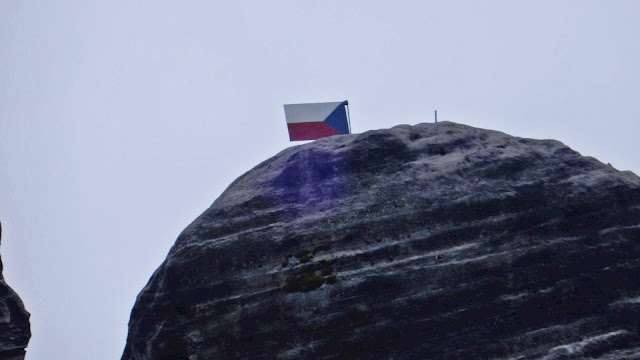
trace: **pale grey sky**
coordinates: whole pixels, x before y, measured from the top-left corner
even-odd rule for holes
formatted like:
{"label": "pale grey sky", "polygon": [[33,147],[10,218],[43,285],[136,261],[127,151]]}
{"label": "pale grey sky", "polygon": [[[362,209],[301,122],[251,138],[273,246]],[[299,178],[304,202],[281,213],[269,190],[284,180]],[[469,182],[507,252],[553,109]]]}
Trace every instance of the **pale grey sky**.
{"label": "pale grey sky", "polygon": [[0,219],[4,227],[2,253],[7,280],[21,296],[32,315],[32,337],[27,360],[118,360],[125,343],[128,317],[135,298],[183,228],[211,204],[236,177],[289,145],[282,103],[350,100],[354,132],[432,121],[435,108],[440,118],[526,137],[559,139],[582,153],[613,164],[616,168],[640,173],[640,109],[637,98],[640,93],[640,1],[632,0],[335,1],[174,1],[0,0]]}

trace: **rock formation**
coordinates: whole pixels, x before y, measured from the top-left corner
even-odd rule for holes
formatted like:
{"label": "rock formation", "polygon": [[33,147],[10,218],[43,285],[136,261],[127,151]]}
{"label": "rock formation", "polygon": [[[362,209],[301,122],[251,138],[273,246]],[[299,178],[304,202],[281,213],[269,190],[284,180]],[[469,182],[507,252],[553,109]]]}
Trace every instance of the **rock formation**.
{"label": "rock formation", "polygon": [[[2,273],[3,268],[1,258],[0,261],[0,360],[23,360],[25,356],[25,351],[31,335],[30,331],[29,314],[25,309],[21,300],[18,296],[6,283]],[[0,240],[2,233],[2,229],[0,224]]]}
{"label": "rock formation", "polygon": [[517,138],[502,133],[446,122],[435,124],[406,125],[356,135],[336,136],[287,149],[238,178],[207,210],[182,232],[168,255],[138,297],[131,316],[123,360],[300,359],[640,359],[640,178],[630,172],[621,172],[574,151],[557,141]]}

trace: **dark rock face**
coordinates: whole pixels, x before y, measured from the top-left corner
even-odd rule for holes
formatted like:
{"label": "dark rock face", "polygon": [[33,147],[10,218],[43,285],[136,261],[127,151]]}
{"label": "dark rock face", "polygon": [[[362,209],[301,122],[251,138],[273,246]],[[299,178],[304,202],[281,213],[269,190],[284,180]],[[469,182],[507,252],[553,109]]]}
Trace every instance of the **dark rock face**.
{"label": "dark rock face", "polygon": [[[29,319],[30,315],[25,309],[21,300],[18,296],[6,283],[2,274],[3,266],[0,258],[0,359],[5,360],[23,360],[25,357],[25,350],[31,336]],[[2,229],[0,225],[0,240],[2,233]]]}
{"label": "dark rock face", "polygon": [[332,137],[287,149],[238,178],[207,211],[186,228],[136,301],[129,325],[129,336],[122,360],[294,359],[640,359],[640,178],[581,155],[556,141],[524,139],[447,122],[398,127],[356,135]]}

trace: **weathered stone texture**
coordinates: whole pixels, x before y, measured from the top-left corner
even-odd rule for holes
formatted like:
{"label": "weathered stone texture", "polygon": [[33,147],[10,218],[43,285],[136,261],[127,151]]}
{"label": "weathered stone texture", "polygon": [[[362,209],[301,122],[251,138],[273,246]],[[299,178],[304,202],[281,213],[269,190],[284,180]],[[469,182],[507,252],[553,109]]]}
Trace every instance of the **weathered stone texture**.
{"label": "weathered stone texture", "polygon": [[[26,348],[31,336],[29,319],[30,315],[25,309],[21,300],[18,296],[6,283],[2,273],[3,266],[0,258],[0,360],[23,360],[25,357],[25,348]],[[0,224],[0,240],[2,233],[2,229]]]}
{"label": "weathered stone texture", "polygon": [[204,213],[182,232],[169,254],[137,298],[131,317],[123,360],[297,359],[639,359],[640,349],[640,178],[630,172],[622,172],[576,152],[557,141],[523,139],[496,132],[445,122],[332,137],[284,150],[237,179]]}

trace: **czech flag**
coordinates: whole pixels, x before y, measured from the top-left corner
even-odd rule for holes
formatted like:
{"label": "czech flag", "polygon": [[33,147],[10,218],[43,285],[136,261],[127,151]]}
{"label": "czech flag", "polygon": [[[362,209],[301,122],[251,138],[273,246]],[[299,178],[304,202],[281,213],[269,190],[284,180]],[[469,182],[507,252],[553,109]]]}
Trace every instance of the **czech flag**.
{"label": "czech flag", "polygon": [[345,134],[349,134],[350,130],[347,109],[348,101],[342,102],[296,104],[284,105],[286,120],[291,141],[313,140],[334,135]]}

